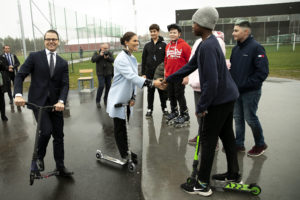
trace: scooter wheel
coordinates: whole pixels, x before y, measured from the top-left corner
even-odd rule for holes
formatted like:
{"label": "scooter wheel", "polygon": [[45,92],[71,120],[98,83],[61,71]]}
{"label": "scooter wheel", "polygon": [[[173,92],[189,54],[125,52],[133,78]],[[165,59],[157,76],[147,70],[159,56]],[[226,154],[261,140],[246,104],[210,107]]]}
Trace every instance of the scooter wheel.
{"label": "scooter wheel", "polygon": [[251,194],[255,195],[256,196],[260,194],[261,193],[261,189],[258,185],[254,184],[250,184],[249,187],[249,188],[251,192]]}
{"label": "scooter wheel", "polygon": [[30,185],[33,185],[34,181],[34,174],[30,174]]}
{"label": "scooter wheel", "polygon": [[102,151],[97,150],[96,155],[97,160],[98,159],[102,159],[103,157],[102,153],[100,152]]}
{"label": "scooter wheel", "polygon": [[129,162],[131,163],[128,163],[128,168],[129,172],[133,173],[134,171],[135,173],[136,168],[135,164],[133,162]]}

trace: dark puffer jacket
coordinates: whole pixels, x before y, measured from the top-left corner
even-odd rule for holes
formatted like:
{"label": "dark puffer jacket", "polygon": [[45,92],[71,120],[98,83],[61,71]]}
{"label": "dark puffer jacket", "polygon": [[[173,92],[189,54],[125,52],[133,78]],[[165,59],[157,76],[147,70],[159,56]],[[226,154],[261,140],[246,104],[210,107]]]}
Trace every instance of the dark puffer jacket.
{"label": "dark puffer jacket", "polygon": [[142,59],[142,75],[147,75],[145,76],[149,79],[153,79],[154,74],[157,67],[160,64],[164,61],[165,54],[165,50],[166,44],[164,41],[163,37],[159,36],[159,38],[156,44],[155,45],[152,39],[151,40],[151,41],[146,44],[143,50]]}

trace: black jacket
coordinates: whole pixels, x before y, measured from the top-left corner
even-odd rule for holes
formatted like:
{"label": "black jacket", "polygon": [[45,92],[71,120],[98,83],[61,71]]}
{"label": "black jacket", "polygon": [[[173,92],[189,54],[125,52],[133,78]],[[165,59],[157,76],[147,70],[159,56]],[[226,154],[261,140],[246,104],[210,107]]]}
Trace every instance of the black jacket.
{"label": "black jacket", "polygon": [[[12,61],[12,65],[14,68],[14,72],[8,72],[11,73],[16,74],[18,72],[18,68],[20,65],[20,63],[16,55],[11,53],[11,55],[10,53]],[[4,52],[2,55],[1,53],[1,57],[5,59],[3,59],[5,65],[8,66],[9,66],[9,64],[6,58],[6,56]]]}
{"label": "black jacket", "polygon": [[155,45],[152,39],[151,40],[151,41],[146,44],[143,50],[142,59],[142,75],[146,75],[148,79],[152,79],[154,75],[155,71],[157,67],[160,63],[164,62],[165,52],[166,43],[164,41],[163,37],[159,36],[159,38],[156,44]]}
{"label": "black jacket", "polygon": [[230,58],[231,66],[230,73],[238,88],[240,93],[256,90],[260,89],[264,80],[266,79],[269,73],[269,65],[268,61],[264,47],[259,44],[251,35],[242,43],[238,42],[236,46],[232,49],[232,53]]}
{"label": "black jacket", "polygon": [[100,53],[101,51],[98,52],[95,52],[93,56],[92,57],[91,61],[94,63],[96,63],[96,72],[98,76],[101,75],[105,76],[109,75],[113,75],[113,67],[112,63],[114,62],[114,58],[112,53],[108,51],[109,57],[108,59],[104,59],[104,56],[101,56]]}
{"label": "black jacket", "polygon": [[8,65],[6,65],[6,58],[2,56],[0,58],[0,72],[2,76],[3,82],[3,86],[0,86],[0,92],[4,93],[8,91],[10,86],[10,80],[9,76]]}

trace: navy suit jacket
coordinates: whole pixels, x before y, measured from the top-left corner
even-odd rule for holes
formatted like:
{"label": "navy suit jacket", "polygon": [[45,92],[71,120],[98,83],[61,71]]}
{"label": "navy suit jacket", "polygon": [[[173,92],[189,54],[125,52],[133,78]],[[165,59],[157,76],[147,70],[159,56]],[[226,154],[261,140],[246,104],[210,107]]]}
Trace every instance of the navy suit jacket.
{"label": "navy suit jacket", "polygon": [[67,98],[69,89],[69,80],[68,63],[62,58],[56,54],[56,63],[54,73],[52,77],[50,77],[50,70],[45,50],[40,51],[31,53],[24,63],[20,68],[15,78],[14,92],[15,94],[19,93],[23,94],[23,81],[30,73],[31,77],[31,81],[28,96],[28,102],[31,102],[40,106],[51,105],[57,104],[58,100],[63,100],[65,103]]}

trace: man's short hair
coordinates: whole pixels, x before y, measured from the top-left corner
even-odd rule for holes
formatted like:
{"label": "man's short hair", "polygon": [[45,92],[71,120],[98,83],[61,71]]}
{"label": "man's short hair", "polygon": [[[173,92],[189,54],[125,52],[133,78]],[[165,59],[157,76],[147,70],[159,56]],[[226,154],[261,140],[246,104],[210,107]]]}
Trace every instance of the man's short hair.
{"label": "man's short hair", "polygon": [[52,29],[51,29],[47,31],[44,36],[44,39],[47,39],[45,37],[47,33],[54,33],[58,36],[57,37],[59,41],[59,35],[57,31]]}
{"label": "man's short hair", "polygon": [[149,30],[150,31],[154,29],[158,31],[160,31],[160,29],[159,25],[155,24],[151,24],[153,25],[150,25]]}
{"label": "man's short hair", "polygon": [[249,21],[245,20],[237,20],[235,23],[236,26],[244,27],[247,28],[251,28],[251,25]]}
{"label": "man's short hair", "polygon": [[178,30],[179,33],[183,32],[182,31],[181,27],[179,25],[175,24],[171,24],[167,26],[168,31],[170,32],[171,29],[175,29]]}

